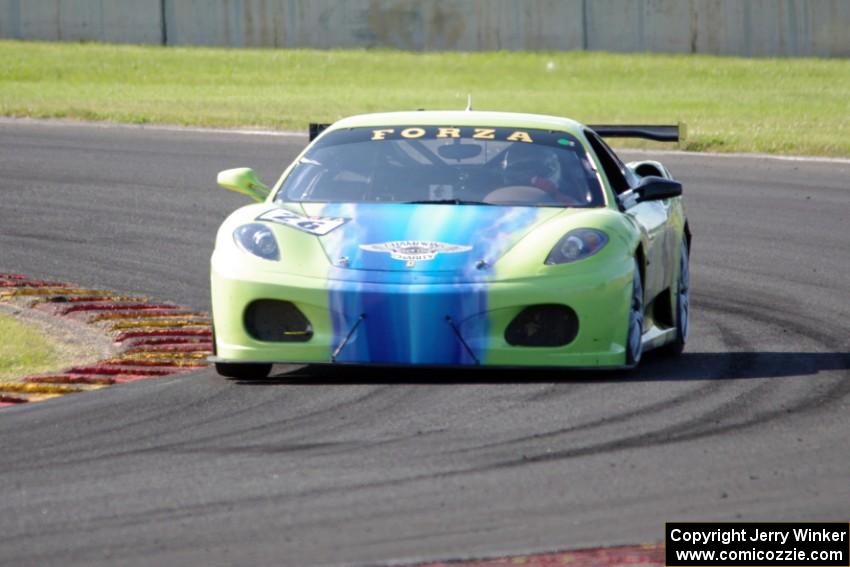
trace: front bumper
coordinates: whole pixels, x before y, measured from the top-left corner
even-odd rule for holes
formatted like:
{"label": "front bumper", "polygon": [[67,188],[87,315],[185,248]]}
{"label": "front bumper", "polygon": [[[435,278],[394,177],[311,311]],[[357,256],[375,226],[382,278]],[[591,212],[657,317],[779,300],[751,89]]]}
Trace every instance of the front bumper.
{"label": "front bumper", "polygon": [[[612,263],[589,274],[577,269],[555,276],[550,275],[496,282],[408,284],[310,278],[284,274],[252,271],[250,280],[232,277],[233,270],[219,269],[213,257],[211,276],[213,319],[216,338],[216,361],[234,362],[323,363],[463,366],[467,365],[510,366],[618,367],[625,364],[625,343],[631,287],[631,266]],[[537,347],[511,346],[505,339],[505,328],[527,306],[541,304],[564,304],[575,310],[580,325],[574,341],[562,347]],[[243,313],[250,303],[261,298],[293,302],[310,321],[314,335],[306,342],[266,342],[253,339],[246,330]],[[369,273],[351,273],[352,277],[369,277]]]}

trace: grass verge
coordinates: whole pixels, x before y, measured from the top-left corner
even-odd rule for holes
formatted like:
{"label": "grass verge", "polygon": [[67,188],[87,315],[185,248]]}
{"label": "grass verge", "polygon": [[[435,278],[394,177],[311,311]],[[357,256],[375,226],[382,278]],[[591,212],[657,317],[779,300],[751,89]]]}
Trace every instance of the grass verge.
{"label": "grass verge", "polygon": [[49,117],[227,127],[250,126],[304,130],[308,121],[327,121],[357,113],[418,108],[449,109],[464,108],[467,92],[473,95],[476,108],[566,115],[584,122],[685,122],[689,137],[681,147],[691,150],[758,152],[839,156],[850,156],[850,59],[760,59],[683,55],[544,52],[420,53],[378,50],[301,50],[184,48],[0,41],[0,115],[10,116]]}
{"label": "grass verge", "polygon": [[53,371],[62,368],[63,361],[58,351],[52,346],[50,338],[44,334],[36,327],[22,322],[12,317],[0,314],[0,388],[7,382],[27,375]]}

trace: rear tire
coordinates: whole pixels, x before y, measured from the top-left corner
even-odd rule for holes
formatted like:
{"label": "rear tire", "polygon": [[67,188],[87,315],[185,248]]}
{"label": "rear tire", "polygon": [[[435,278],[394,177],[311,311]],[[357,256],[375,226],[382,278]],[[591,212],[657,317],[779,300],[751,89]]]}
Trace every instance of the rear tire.
{"label": "rear tire", "polygon": [[679,277],[676,283],[676,332],[674,341],[662,347],[660,350],[663,354],[670,356],[677,356],[682,354],[687,340],[689,327],[689,253],[687,243],[684,239],[681,244],[680,265],[680,270]]}
{"label": "rear tire", "polygon": [[634,264],[633,287],[629,313],[627,341],[626,344],[626,366],[633,367],[639,363],[642,355],[642,339],[644,323],[644,294],[640,268],[638,260],[634,259]]}
{"label": "rear tire", "polygon": [[248,380],[264,379],[268,376],[272,368],[272,364],[253,363],[215,363],[216,372],[220,375],[229,378]]}

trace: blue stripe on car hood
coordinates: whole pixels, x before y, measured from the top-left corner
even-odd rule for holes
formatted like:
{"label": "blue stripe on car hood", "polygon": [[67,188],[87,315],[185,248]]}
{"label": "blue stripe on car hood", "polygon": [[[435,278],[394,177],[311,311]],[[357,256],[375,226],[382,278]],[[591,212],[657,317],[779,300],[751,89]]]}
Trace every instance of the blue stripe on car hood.
{"label": "blue stripe on car hood", "polygon": [[356,270],[449,273],[456,275],[473,275],[478,261],[483,260],[492,265],[536,224],[558,213],[560,209],[533,207],[516,207],[476,205],[348,204],[303,204],[306,211],[310,216],[341,217],[349,219],[345,224],[319,239],[333,265]]}

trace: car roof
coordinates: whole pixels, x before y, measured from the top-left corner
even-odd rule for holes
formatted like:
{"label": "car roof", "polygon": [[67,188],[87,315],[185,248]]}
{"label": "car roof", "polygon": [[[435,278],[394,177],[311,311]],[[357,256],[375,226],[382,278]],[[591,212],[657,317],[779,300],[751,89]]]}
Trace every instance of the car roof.
{"label": "car roof", "polygon": [[563,131],[575,135],[580,135],[583,125],[571,119],[547,115],[505,112],[479,111],[413,111],[378,113],[357,115],[341,119],[330,126],[328,130],[363,127],[388,126],[467,126],[523,128]]}

